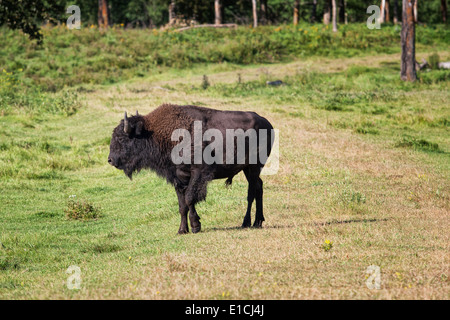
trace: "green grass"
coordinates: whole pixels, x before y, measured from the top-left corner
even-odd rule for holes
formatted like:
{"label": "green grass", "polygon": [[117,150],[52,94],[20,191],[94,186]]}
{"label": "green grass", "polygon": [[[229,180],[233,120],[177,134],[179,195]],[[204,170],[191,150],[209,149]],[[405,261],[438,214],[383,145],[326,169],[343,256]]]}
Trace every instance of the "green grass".
{"label": "green grass", "polygon": [[[387,63],[382,61],[378,67],[367,67],[353,64],[343,71],[319,73],[302,68],[291,75],[283,75],[283,85],[279,87],[266,86],[267,79],[277,79],[275,74],[260,73],[259,79],[245,82],[223,83],[207,88],[180,83],[173,87],[173,90],[194,94],[198,93],[207,96],[233,99],[244,98],[257,100],[278,105],[271,110],[287,118],[305,117],[305,110],[316,109],[313,112],[326,117],[328,125],[341,129],[349,129],[359,134],[368,135],[383,135],[382,140],[397,139],[395,146],[435,152],[440,151],[448,154],[450,146],[446,137],[449,128],[450,114],[446,104],[448,97],[445,92],[449,90],[449,82],[450,72],[442,70],[428,70],[420,75],[419,81],[415,83],[405,83],[399,79],[400,63],[389,63],[388,69],[383,65]],[[433,100],[418,102],[420,95],[431,91],[437,92]],[[287,108],[279,106],[292,106]]]}
{"label": "green grass", "polygon": [[[2,89],[9,100],[2,105],[0,122],[0,298],[123,299],[300,299],[308,298],[355,299],[448,299],[449,156],[450,84],[448,71],[432,70],[419,73],[420,81],[412,84],[399,81],[399,48],[382,49],[380,40],[370,49],[354,49],[336,47],[329,52],[281,63],[240,65],[202,64],[183,69],[150,69],[136,78],[134,72],[146,64],[126,67],[121,75],[113,72],[114,85],[102,78],[117,61],[91,74],[96,85],[75,81],[72,86],[52,93],[45,81],[57,88],[81,75],[74,72],[90,59],[82,55],[79,64],[61,74],[50,70],[32,79],[27,71],[29,66],[38,70],[45,59],[40,49],[32,49],[29,43],[4,49],[23,57],[22,74],[18,75],[7,66]],[[246,209],[246,181],[242,174],[236,177],[231,188],[225,188],[222,180],[209,184],[207,200],[197,205],[203,228],[200,234],[176,235],[180,221],[176,194],[171,186],[151,172],[141,172],[131,181],[107,163],[111,133],[122,117],[124,110],[145,114],[164,102],[199,105],[228,110],[253,110],[268,118],[280,132],[280,169],[277,175],[264,176],[264,203],[266,222],[261,230],[239,228]],[[53,51],[78,47],[81,52],[97,45],[87,39],[99,39],[102,47],[113,41],[112,37],[126,32],[133,37],[113,49],[121,51],[147,43],[148,31],[111,30],[102,36],[95,30],[82,30],[79,35],[87,38],[74,45],[65,38],[73,37],[66,30],[57,28],[44,31]],[[442,62],[450,59],[448,47],[438,40],[448,33],[420,27],[418,33],[430,35],[429,43],[419,42],[418,60],[437,51]],[[369,265],[381,266],[382,290],[369,290],[365,285]],[[69,290],[66,285],[68,267],[74,265],[81,267],[82,290]],[[194,32],[182,36],[163,33],[149,37],[197,37],[201,40],[212,39],[215,33]],[[253,36],[251,28],[219,32],[240,37]],[[287,48],[292,27],[283,27],[275,37],[287,37]],[[21,43],[21,36],[11,33],[0,41]],[[268,87],[265,81],[283,79],[284,86]],[[262,38],[271,27],[254,30]],[[68,211],[76,213],[85,219],[67,218]],[[394,33],[394,27],[382,28],[382,35]],[[344,39],[352,39],[351,25]],[[55,63],[65,64],[56,54]],[[314,32],[312,26],[300,27]],[[21,91],[23,83],[29,92]],[[342,52],[338,60],[332,56]]]}
{"label": "green grass", "polygon": [[[183,32],[152,30],[127,30],[115,27],[102,32],[95,28],[86,28],[69,30],[64,26],[43,28],[44,44],[39,47],[26,36],[17,31],[10,31],[4,28],[0,29],[0,65],[9,72],[18,72],[25,85],[36,86],[47,91],[55,91],[67,86],[75,86],[83,84],[109,84],[132,78],[137,78],[165,71],[169,68],[190,68],[196,64],[206,64],[217,63],[234,65],[239,64],[272,63],[310,56],[346,57],[374,54],[399,52],[400,30],[398,26],[385,26],[381,29],[369,32],[364,24],[353,24],[340,26],[338,33],[334,34],[329,26],[304,24],[296,27],[289,25],[276,27],[268,26],[255,29],[240,27],[236,29],[195,29]],[[418,26],[416,36],[418,48],[426,47],[441,51],[450,41],[450,27],[442,25]]]}

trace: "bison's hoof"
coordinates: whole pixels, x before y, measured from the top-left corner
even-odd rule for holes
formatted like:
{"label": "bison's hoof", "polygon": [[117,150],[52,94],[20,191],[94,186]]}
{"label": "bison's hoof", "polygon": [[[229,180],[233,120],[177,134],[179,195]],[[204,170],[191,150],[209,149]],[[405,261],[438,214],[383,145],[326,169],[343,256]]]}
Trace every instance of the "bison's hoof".
{"label": "bison's hoof", "polygon": [[245,222],[245,220],[241,227],[244,228],[250,228],[251,226],[251,222]]}
{"label": "bison's hoof", "polygon": [[262,225],[263,221],[261,220],[255,220],[254,224],[253,225],[254,228],[262,228]]}
{"label": "bison's hoof", "polygon": [[193,227],[192,225],[191,228],[193,233],[197,233],[201,231],[201,225],[199,222],[198,225]]}
{"label": "bison's hoof", "polygon": [[190,232],[186,229],[181,229],[178,231],[178,235],[179,233],[180,235],[183,234],[187,234]]}

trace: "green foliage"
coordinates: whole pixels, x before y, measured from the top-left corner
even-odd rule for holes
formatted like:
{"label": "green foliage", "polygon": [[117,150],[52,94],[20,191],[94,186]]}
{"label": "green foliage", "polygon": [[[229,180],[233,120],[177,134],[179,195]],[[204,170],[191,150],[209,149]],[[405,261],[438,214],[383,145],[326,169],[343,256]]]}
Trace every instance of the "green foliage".
{"label": "green foliage", "polygon": [[23,82],[22,69],[20,69],[16,72],[8,72],[4,68],[0,74],[0,110],[3,114],[14,113],[22,110],[26,112],[35,114],[42,113],[47,113],[55,115],[62,115],[69,116],[74,114],[79,108],[81,104],[78,98],[78,94],[74,91],[62,90],[57,93],[52,93],[44,92],[40,89],[35,87],[26,87]]}
{"label": "green foliage", "polygon": [[405,136],[394,146],[399,147],[404,147],[416,149],[425,151],[438,152],[440,151],[439,145],[436,143],[430,142],[424,139],[420,139],[413,137],[409,136]]}
{"label": "green foliage", "polygon": [[[74,86],[82,84],[109,84],[135,77],[140,77],[169,68],[191,68],[194,64],[213,63],[252,64],[257,63],[272,63],[300,57],[315,56],[344,57],[377,53],[388,53],[399,52],[399,33],[396,27],[385,26],[380,30],[370,31],[361,24],[343,26],[335,35],[328,26],[318,25],[281,26],[277,27],[268,26],[255,29],[244,27],[233,29],[195,29],[179,33],[169,30],[163,31],[131,30],[118,26],[102,32],[93,26],[79,30],[68,30],[65,26],[43,28],[42,32],[46,36],[42,47],[36,47],[19,34],[5,29],[0,29],[0,66],[13,73],[17,81],[22,81],[21,85],[37,87],[46,91],[56,91],[68,86]],[[424,41],[437,48],[444,47],[450,37],[450,29],[441,29],[419,26],[417,40],[418,46]],[[370,69],[348,70],[358,74],[369,73]]]}
{"label": "green foliage", "polygon": [[208,78],[206,75],[203,75],[202,86],[201,84],[202,89],[206,90],[210,85]]}
{"label": "green foliage", "polygon": [[101,215],[100,209],[89,202],[85,200],[74,200],[72,197],[68,202],[66,209],[64,211],[67,218],[69,219],[85,221],[98,219]]}
{"label": "green foliage", "polygon": [[20,29],[32,39],[36,39],[39,44],[42,43],[42,35],[39,24],[45,20],[50,21],[58,21],[55,18],[61,15],[65,9],[61,1],[33,0],[0,0],[0,26],[5,24],[12,29]]}
{"label": "green foliage", "polygon": [[439,67],[440,58],[438,54],[436,52],[428,57],[428,62],[431,68],[434,69],[438,69]]}

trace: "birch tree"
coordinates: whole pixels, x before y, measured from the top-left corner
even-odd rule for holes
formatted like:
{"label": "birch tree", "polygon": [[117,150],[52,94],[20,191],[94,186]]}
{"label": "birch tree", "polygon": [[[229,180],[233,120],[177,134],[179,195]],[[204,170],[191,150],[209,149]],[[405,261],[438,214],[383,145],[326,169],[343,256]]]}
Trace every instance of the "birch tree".
{"label": "birch tree", "polygon": [[222,24],[221,6],[221,4],[220,0],[215,0],[214,4],[215,12],[215,24],[218,25]]}
{"label": "birch tree", "polygon": [[257,0],[252,0],[252,4],[253,20],[253,26],[255,29],[258,25],[258,21],[257,6]]}
{"label": "birch tree", "polygon": [[338,31],[337,26],[337,13],[336,0],[332,0],[332,18],[333,28],[333,32],[337,32]]}

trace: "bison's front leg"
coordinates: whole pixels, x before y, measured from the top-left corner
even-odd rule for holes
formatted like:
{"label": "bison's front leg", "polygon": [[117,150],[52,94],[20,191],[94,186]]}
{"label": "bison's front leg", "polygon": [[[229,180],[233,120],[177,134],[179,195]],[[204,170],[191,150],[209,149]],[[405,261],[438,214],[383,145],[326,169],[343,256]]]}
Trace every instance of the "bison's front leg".
{"label": "bison's front leg", "polygon": [[184,234],[189,233],[189,230],[187,222],[187,217],[189,209],[189,208],[186,203],[184,192],[181,190],[176,190],[178,198],[179,206],[179,210],[181,218],[180,229],[179,227],[178,234]]}
{"label": "bison's front leg", "polygon": [[201,231],[201,227],[200,218],[197,213],[195,209],[195,207],[193,204],[189,206],[189,218],[192,230],[193,233],[197,233]]}

